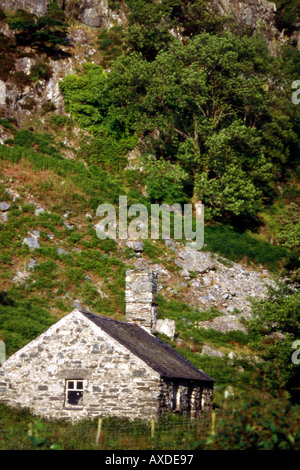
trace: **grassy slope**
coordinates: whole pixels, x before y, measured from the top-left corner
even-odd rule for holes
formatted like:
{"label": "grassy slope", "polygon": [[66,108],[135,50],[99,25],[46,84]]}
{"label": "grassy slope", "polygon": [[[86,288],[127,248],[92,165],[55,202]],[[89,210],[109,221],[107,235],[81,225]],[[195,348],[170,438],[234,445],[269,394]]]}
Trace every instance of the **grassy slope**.
{"label": "grassy slope", "polygon": [[[119,319],[124,319],[124,287],[125,269],[133,265],[133,251],[110,240],[99,240],[93,227],[97,218],[90,219],[86,214],[94,216],[97,205],[105,201],[117,204],[119,194],[128,194],[130,203],[137,201],[140,193],[131,187],[125,170],[122,174],[109,174],[93,166],[88,166],[79,158],[69,159],[63,158],[59,143],[54,138],[57,128],[48,117],[46,125],[53,133],[43,134],[11,127],[11,138],[0,149],[0,199],[10,202],[11,206],[6,223],[1,226],[0,235],[2,268],[0,273],[2,289],[1,322],[2,337],[7,342],[8,355],[23,346],[53,322],[70,311],[75,299],[95,312]],[[181,340],[180,351],[196,365],[215,377],[222,388],[233,381],[247,384],[250,380],[247,371],[241,374],[237,366],[233,372],[229,359],[204,357],[199,354],[204,343],[223,349],[227,353],[233,349],[239,353],[247,351],[247,338],[241,333],[222,334],[214,331],[200,330],[190,326],[189,321],[211,318],[218,312],[202,313],[172,299],[168,301],[160,296],[159,305],[161,318],[174,318],[177,325],[177,339]],[[230,260],[238,261],[247,257],[254,265],[263,263],[272,268],[286,256],[286,250],[253,238],[249,235],[238,232],[227,226],[206,227],[205,236],[206,249],[211,250]],[[159,262],[176,275],[177,267],[174,262],[174,253],[166,248],[161,239],[155,243],[148,240],[145,244],[144,256],[153,262]],[[39,263],[24,283],[17,284],[14,280],[17,271],[21,271],[32,257]],[[31,230],[40,230],[39,242],[41,247],[33,252],[22,242]],[[36,217],[33,202],[42,206],[46,211]],[[14,190],[21,196],[14,201],[12,195],[8,196],[6,189]],[[59,255],[56,248],[63,248],[68,254]],[[71,230],[65,227],[64,221],[73,226]],[[62,127],[59,135],[63,135]],[[172,345],[178,347],[178,342]]]}
{"label": "grassy slope", "polygon": [[[5,119],[0,119],[0,124],[9,138],[8,143],[0,147],[0,199],[11,203],[7,222],[0,226],[1,263],[0,278],[0,336],[6,341],[8,355],[12,353],[34,338],[51,324],[70,311],[75,300],[97,313],[124,320],[124,287],[125,269],[132,266],[134,252],[112,241],[99,241],[93,227],[97,220],[87,217],[88,212],[94,216],[97,206],[104,201],[117,204],[119,195],[127,194],[129,204],[136,202],[150,203],[142,194],[141,189],[136,183],[140,181],[139,171],[129,170],[120,173],[102,170],[81,160],[77,151],[84,139],[70,119],[56,116],[51,110],[40,116],[29,117],[22,125],[21,129]],[[242,390],[248,388],[255,368],[246,361],[237,361],[233,364],[228,358],[200,356],[202,344],[209,344],[228,354],[232,350],[242,355],[257,354],[247,346],[247,336],[239,333],[223,334],[210,330],[199,330],[192,326],[192,321],[211,318],[219,312],[199,312],[178,301],[168,300],[159,296],[159,317],[176,319],[178,341],[170,343],[196,365],[217,379],[216,403],[222,404],[224,387],[233,383]],[[261,264],[274,271],[288,256],[288,251],[248,233],[241,233],[228,226],[217,225],[205,228],[205,249],[233,261],[248,260],[254,267]],[[174,253],[166,248],[163,241],[149,242],[143,255],[150,260],[164,265],[175,274],[178,269],[174,262]],[[18,284],[13,280],[16,272],[22,270],[32,257],[39,263],[24,283]],[[30,230],[39,230],[41,248],[32,252],[21,242]],[[33,202],[42,205],[47,212],[36,216]],[[13,202],[13,197],[7,193],[7,189],[16,191],[21,197]],[[69,255],[60,255],[56,252],[59,247],[64,249]],[[72,230],[65,228],[64,221],[74,226]],[[64,139],[72,142],[72,147],[61,143]]]}

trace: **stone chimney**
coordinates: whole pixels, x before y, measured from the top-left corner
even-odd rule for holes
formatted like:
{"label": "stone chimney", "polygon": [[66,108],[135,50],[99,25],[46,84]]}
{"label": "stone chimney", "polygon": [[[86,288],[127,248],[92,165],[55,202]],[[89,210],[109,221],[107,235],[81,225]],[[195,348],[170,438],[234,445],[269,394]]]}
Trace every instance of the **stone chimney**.
{"label": "stone chimney", "polygon": [[125,292],[126,312],[126,320],[127,322],[136,324],[146,329],[149,333],[154,334],[156,330],[157,302],[157,274],[143,269],[128,269],[126,272],[126,288]]}

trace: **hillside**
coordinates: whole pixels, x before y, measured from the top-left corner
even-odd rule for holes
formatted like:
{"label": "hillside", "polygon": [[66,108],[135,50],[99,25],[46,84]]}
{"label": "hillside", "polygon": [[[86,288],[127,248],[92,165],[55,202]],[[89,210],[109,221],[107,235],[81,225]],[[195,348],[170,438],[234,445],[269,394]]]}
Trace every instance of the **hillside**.
{"label": "hillside", "polygon": [[[7,356],[18,350],[75,307],[120,320],[125,320],[124,307],[125,269],[137,267],[157,271],[159,280],[158,315],[161,320],[176,320],[175,336],[159,335],[194,364],[216,379],[215,405],[221,410],[229,393],[245,397],[250,387],[258,394],[263,389],[279,401],[286,391],[291,405],[299,404],[299,365],[291,362],[291,344],[299,338],[299,147],[299,108],[291,100],[293,82],[299,78],[299,51],[297,41],[299,2],[292,2],[293,9],[283,1],[271,2],[229,1],[227,10],[222,2],[168,2],[127,2],[90,2],[78,8],[78,2],[14,2],[14,10],[4,1],[0,2],[0,262],[0,338],[5,342]],[[98,205],[109,202],[118,210],[119,197],[127,195],[128,206],[141,203],[150,211],[151,204],[172,204],[203,203],[205,212],[204,247],[199,253],[188,248],[184,239],[144,239],[142,243],[125,240],[99,239],[95,230],[101,218],[96,215]],[[277,287],[277,277],[286,283]]]}

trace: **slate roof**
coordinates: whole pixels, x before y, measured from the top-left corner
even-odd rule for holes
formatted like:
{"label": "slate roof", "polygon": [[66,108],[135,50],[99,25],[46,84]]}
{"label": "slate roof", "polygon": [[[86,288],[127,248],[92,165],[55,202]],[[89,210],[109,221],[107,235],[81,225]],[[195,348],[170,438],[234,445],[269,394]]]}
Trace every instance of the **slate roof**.
{"label": "slate roof", "polygon": [[94,323],[113,338],[128,349],[132,353],[144,361],[149,366],[163,377],[173,379],[186,379],[198,381],[214,382],[215,380],[194,366],[185,358],[166,343],[159,338],[150,334],[142,328],[137,325],[112,319],[84,311],[80,311],[83,315]]}

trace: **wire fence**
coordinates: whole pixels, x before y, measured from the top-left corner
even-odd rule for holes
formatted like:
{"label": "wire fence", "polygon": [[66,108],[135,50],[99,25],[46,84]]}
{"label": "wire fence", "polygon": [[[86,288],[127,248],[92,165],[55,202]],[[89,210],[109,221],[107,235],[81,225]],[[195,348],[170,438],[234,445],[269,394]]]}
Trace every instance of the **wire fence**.
{"label": "wire fence", "polygon": [[94,421],[74,424],[50,422],[44,422],[38,419],[25,425],[0,425],[0,449],[33,449],[31,448],[76,450],[85,449],[114,450],[182,450],[193,449],[199,441],[214,433],[214,412],[198,419],[172,419],[159,421],[139,422],[106,418],[100,418]]}

